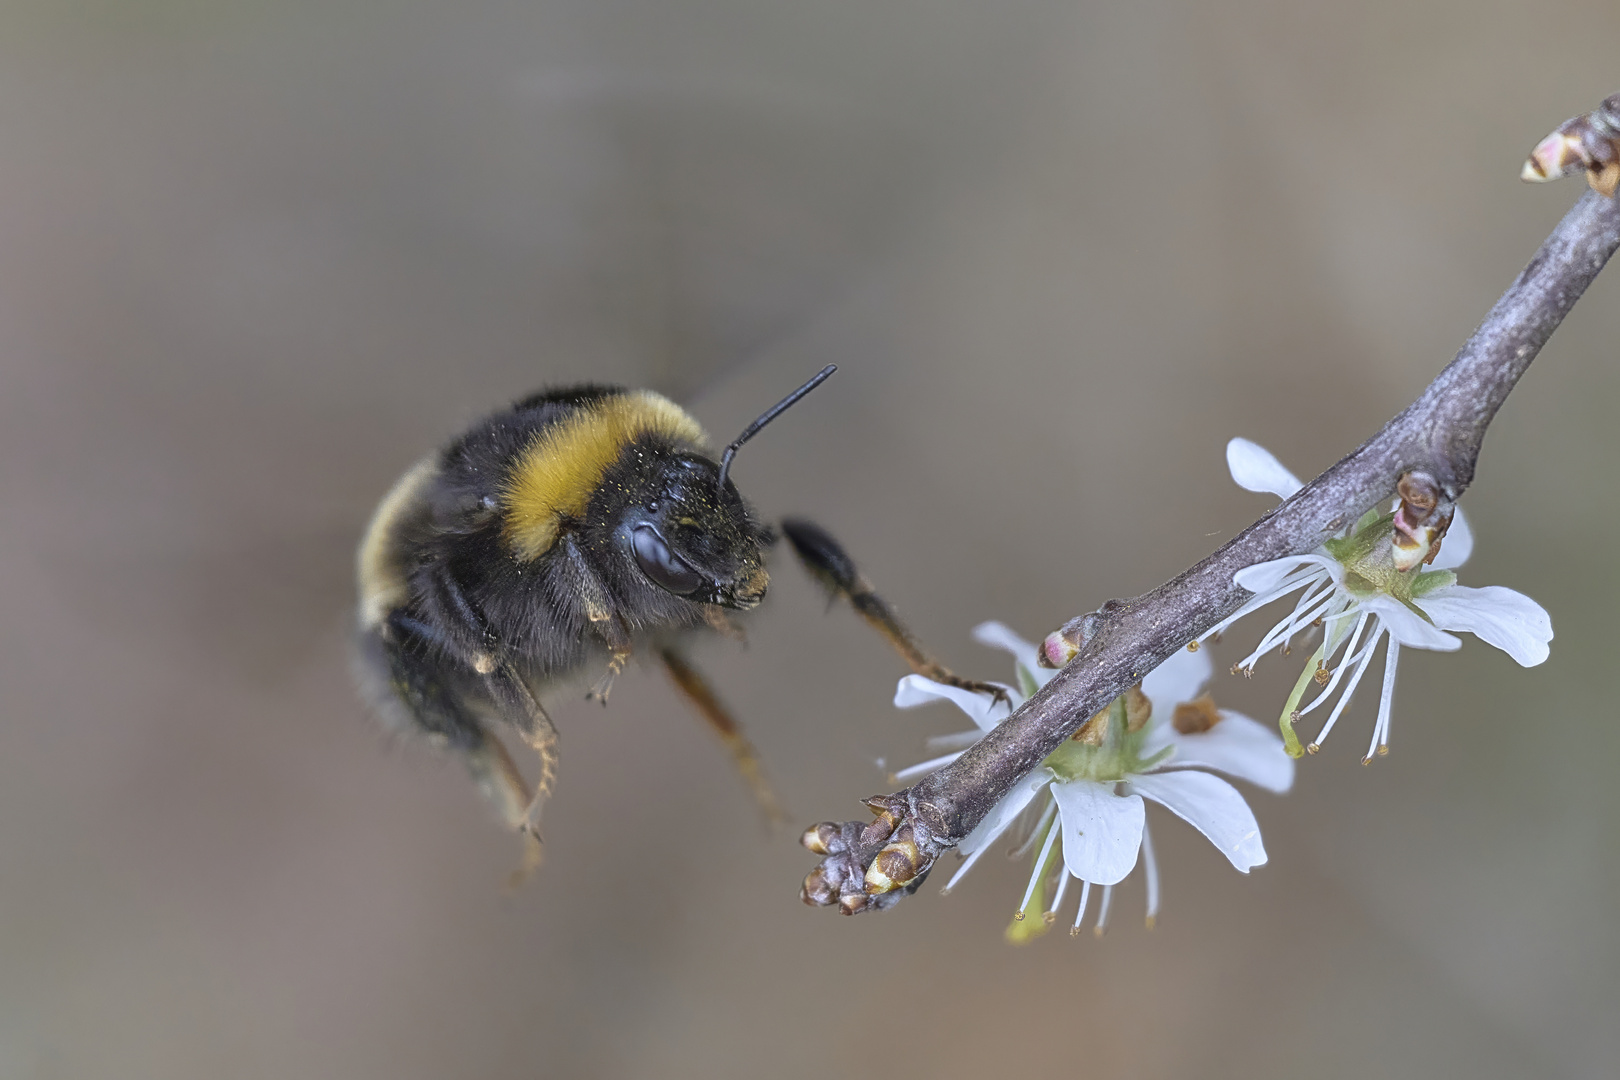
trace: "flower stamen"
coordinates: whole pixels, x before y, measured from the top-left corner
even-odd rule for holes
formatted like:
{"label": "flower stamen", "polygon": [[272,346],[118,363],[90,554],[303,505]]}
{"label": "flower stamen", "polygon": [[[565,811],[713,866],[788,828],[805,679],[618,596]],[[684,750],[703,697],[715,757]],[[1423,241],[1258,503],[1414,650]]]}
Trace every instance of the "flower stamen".
{"label": "flower stamen", "polygon": [[1314,742],[1319,749],[1347,706],[1371,661],[1373,653],[1384,633],[1384,629],[1381,624],[1374,627],[1368,642],[1361,654],[1361,661],[1357,666],[1339,700],[1320,730]]}
{"label": "flower stamen", "polygon": [[1392,636],[1386,659],[1378,719],[1375,725],[1372,743],[1367,754],[1362,760],[1363,765],[1370,764],[1375,752],[1382,756],[1388,753],[1389,731],[1393,697],[1399,654],[1399,646]]}
{"label": "flower stamen", "polygon": [[1362,657],[1355,650],[1361,635],[1370,617],[1368,613],[1363,612],[1359,616],[1345,649],[1346,659],[1332,670],[1332,675],[1323,691],[1311,703],[1299,710],[1298,715],[1303,716],[1316,708],[1329,698],[1347,670],[1354,666]]}
{"label": "flower stamen", "polygon": [[1299,758],[1304,753],[1293,727],[1294,722],[1299,718],[1298,706],[1306,688],[1312,680],[1315,664],[1321,661],[1326,643],[1318,648],[1302,671],[1285,703],[1279,722],[1279,726],[1284,742],[1284,748],[1290,757]]}
{"label": "flower stamen", "polygon": [[[1301,597],[1296,604],[1296,611],[1305,609],[1319,599],[1324,588],[1331,593],[1333,581],[1330,575],[1320,575]],[[1287,647],[1289,639],[1285,639],[1283,647]],[[1290,640],[1293,635],[1289,635]]]}
{"label": "flower stamen", "polygon": [[1083,880],[1078,909],[1070,933],[1072,937],[1077,937],[1081,932],[1081,924],[1087,909],[1092,886],[1090,880]]}
{"label": "flower stamen", "polygon": [[1025,895],[1015,916],[1015,921],[1022,921],[1038,886],[1044,878],[1048,867],[1048,860],[1059,830],[1049,826],[1045,832],[1045,837],[1041,852],[1035,863]]}
{"label": "flower stamen", "polygon": [[1048,926],[1056,923],[1057,913],[1060,908],[1065,897],[1067,888],[1072,877],[1064,868],[1060,873],[1060,879],[1051,905],[1047,911],[1043,913],[1043,919]]}
{"label": "flower stamen", "polygon": [[1008,859],[1015,861],[1027,855],[1042,838],[1046,829],[1056,812],[1056,804],[1048,804],[1044,810],[1026,839],[1017,847],[1008,852]]}
{"label": "flower stamen", "polygon": [[1239,662],[1242,667],[1252,669],[1259,659],[1282,641],[1289,639],[1295,634],[1315,623],[1339,598],[1331,591],[1309,608],[1302,603],[1296,607],[1292,615],[1275,626],[1263,637],[1261,642],[1249,656]]}
{"label": "flower stamen", "polygon": [[1254,596],[1230,616],[1218,623],[1197,640],[1202,641],[1217,640],[1224,631],[1237,621],[1317,579],[1321,572],[1316,566],[1308,566],[1302,570],[1297,568],[1289,573],[1270,590]]}

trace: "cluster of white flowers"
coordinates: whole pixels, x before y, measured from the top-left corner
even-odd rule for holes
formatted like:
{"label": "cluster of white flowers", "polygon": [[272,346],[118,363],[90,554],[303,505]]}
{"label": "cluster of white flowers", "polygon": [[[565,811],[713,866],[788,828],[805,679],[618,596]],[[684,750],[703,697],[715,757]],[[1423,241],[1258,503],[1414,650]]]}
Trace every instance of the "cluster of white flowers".
{"label": "cluster of white flowers", "polygon": [[[1242,872],[1267,861],[1255,816],[1239,792],[1209,769],[1222,772],[1280,793],[1291,787],[1295,767],[1276,735],[1250,718],[1215,708],[1208,696],[1197,696],[1212,673],[1207,653],[1180,652],[1143,680],[1139,697],[1125,696],[1094,718],[1002,799],[958,848],[966,859],[946,887],[953,885],[1044,794],[1022,848],[1040,850],[1010,935],[1016,940],[1036,934],[1055,921],[1072,879],[1080,881],[1080,895],[1072,927],[1079,932],[1094,885],[1103,887],[1096,929],[1106,926],[1113,887],[1135,868],[1140,854],[1145,870],[1149,924],[1159,909],[1159,879],[1143,799],[1160,803],[1203,833]],[[899,682],[894,704],[910,708],[944,698],[959,706],[975,722],[975,730],[931,740],[933,747],[952,751],[897,774],[905,783],[953,761],[1057,673],[1037,666],[1035,646],[993,621],[973,631],[978,641],[1008,650],[1014,656],[1017,684],[1006,703],[910,674]],[[1063,861],[1050,905],[1043,898],[1057,858]],[[1032,912],[1042,915],[1037,923],[1025,918]]]}
{"label": "cluster of white flowers", "polygon": [[[1300,593],[1292,609],[1233,670],[1249,671],[1262,655],[1320,626],[1323,636],[1282,711],[1282,737],[1248,717],[1217,708],[1203,688],[1213,672],[1207,649],[1178,652],[1082,727],[1009,792],[958,846],[965,860],[946,886],[947,890],[1016,823],[1026,821],[1015,856],[1036,852],[1027,888],[1007,935],[1016,942],[1031,939],[1056,922],[1072,881],[1081,883],[1071,934],[1081,928],[1094,884],[1103,890],[1094,927],[1100,934],[1107,923],[1113,887],[1143,862],[1149,926],[1158,912],[1160,881],[1143,799],[1159,803],[1196,828],[1242,872],[1267,862],[1258,824],[1243,796],[1216,771],[1281,794],[1290,788],[1301,749],[1292,724],[1338,694],[1338,701],[1308,748],[1314,753],[1339,718],[1384,637],[1388,637],[1382,693],[1368,757],[1387,751],[1394,684],[1400,646],[1451,651],[1461,644],[1449,631],[1470,631],[1529,667],[1548,658],[1552,630],[1546,610],[1513,589],[1459,587],[1452,569],[1466,561],[1474,541],[1459,510],[1430,569],[1399,569],[1393,547],[1393,514],[1369,514],[1315,551],[1248,567],[1233,580],[1255,595],[1205,636],[1206,640],[1275,600]],[[905,784],[954,761],[1057,673],[1036,665],[1037,648],[997,622],[976,627],[975,639],[1013,654],[1016,680],[1005,702],[912,675],[900,680],[894,703],[904,709],[946,699],[967,713],[974,729],[928,740],[938,756],[895,774]],[[1290,497],[1303,485],[1271,455],[1254,443],[1234,438],[1226,451],[1233,479],[1248,490]],[[1313,681],[1322,690],[1303,708],[1299,703]]]}
{"label": "cluster of white flowers", "polygon": [[[1371,662],[1382,637],[1388,640],[1378,715],[1364,762],[1388,749],[1395,678],[1401,646],[1450,652],[1461,647],[1461,640],[1446,631],[1468,631],[1509,654],[1524,667],[1545,662],[1553,634],[1549,614],[1526,595],[1501,587],[1470,588],[1458,585],[1454,569],[1466,561],[1473,549],[1473,536],[1459,508],[1429,569],[1399,570],[1395,561],[1393,514],[1368,513],[1360,521],[1313,552],[1257,564],[1236,573],[1234,581],[1255,596],[1205,636],[1218,635],[1236,621],[1284,596],[1301,593],[1292,611],[1263,636],[1255,649],[1235,666],[1247,672],[1271,648],[1287,649],[1295,636],[1320,623],[1324,638],[1309,660],[1283,710],[1280,724],[1291,755],[1302,752],[1292,723],[1326,703],[1344,685],[1339,700],[1306,750],[1315,753],[1336,723]],[[1232,439],[1226,452],[1233,479],[1247,490],[1290,497],[1304,486],[1267,451],[1248,440]],[[1303,708],[1300,703],[1312,681],[1323,689]]]}

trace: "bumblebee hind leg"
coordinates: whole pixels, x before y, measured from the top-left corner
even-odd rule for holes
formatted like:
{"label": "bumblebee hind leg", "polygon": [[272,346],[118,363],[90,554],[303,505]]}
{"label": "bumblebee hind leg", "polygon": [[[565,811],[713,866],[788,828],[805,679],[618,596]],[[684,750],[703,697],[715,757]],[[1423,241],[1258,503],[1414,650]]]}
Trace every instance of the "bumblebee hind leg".
{"label": "bumblebee hind leg", "polygon": [[429,579],[436,592],[440,611],[459,620],[467,636],[482,643],[480,648],[461,654],[447,638],[439,637],[436,642],[445,653],[458,656],[481,678],[483,691],[495,704],[501,718],[512,725],[526,744],[539,755],[540,773],[533,797],[528,802],[524,831],[537,835],[540,811],[554,786],[558,759],[558,734],[550,718],[505,654],[504,646],[483,615],[466,597],[460,585],[449,571],[442,569]]}
{"label": "bumblebee hind leg", "polygon": [[659,650],[659,656],[676,686],[709,725],[715,730],[732,754],[736,767],[756,799],[769,827],[773,829],[787,823],[788,817],[765,774],[761,760],[753,747],[706,679],[675,649],[666,647]]}
{"label": "bumblebee hind leg", "polygon": [[[437,635],[425,624],[401,612],[393,612],[380,628],[364,633],[361,643],[361,665],[368,682],[386,682],[387,691],[376,694],[382,712],[460,753],[474,781],[505,823],[523,836],[523,859],[508,884],[516,886],[541,865],[542,846],[534,821],[536,806],[555,771],[555,732],[546,720],[552,754],[542,753],[542,792],[533,796],[502,742],[488,731],[478,714],[489,711],[478,675],[465,671],[442,651]],[[534,743],[526,732],[524,741]]]}
{"label": "bumblebee hind leg", "polygon": [[543,860],[543,845],[530,820],[531,810],[535,801],[510,755],[498,738],[485,733],[482,743],[463,751],[469,771],[483,794],[496,807],[505,823],[519,833],[523,841],[523,853],[521,861],[508,878],[508,888],[516,889],[539,868]]}
{"label": "bumblebee hind leg", "polygon": [[804,566],[833,596],[848,600],[858,615],[882,635],[915,673],[931,680],[975,692],[988,694],[998,701],[1008,701],[1007,688],[991,683],[961,678],[929,654],[900,619],[890,604],[878,594],[837,540],[818,525],[802,519],[784,519],[781,527]]}

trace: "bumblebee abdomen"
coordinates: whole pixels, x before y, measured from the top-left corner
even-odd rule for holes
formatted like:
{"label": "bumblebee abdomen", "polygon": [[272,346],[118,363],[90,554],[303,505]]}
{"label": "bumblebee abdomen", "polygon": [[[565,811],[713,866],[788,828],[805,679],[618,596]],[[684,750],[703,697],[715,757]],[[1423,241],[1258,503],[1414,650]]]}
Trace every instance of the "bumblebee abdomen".
{"label": "bumblebee abdomen", "polygon": [[436,480],[439,470],[436,455],[417,463],[401,477],[379,503],[367,527],[357,553],[358,616],[361,629],[370,630],[379,627],[391,611],[406,604],[410,598],[408,556],[401,543],[401,531],[406,519],[423,511],[426,493]]}

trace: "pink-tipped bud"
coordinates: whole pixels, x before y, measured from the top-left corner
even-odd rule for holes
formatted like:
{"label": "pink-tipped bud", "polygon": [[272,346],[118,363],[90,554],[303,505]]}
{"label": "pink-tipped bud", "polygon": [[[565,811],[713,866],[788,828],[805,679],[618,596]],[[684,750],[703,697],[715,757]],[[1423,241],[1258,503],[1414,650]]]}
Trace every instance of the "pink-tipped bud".
{"label": "pink-tipped bud", "polygon": [[1055,631],[1047,636],[1040,645],[1037,659],[1040,666],[1054,669],[1064,667],[1079,651],[1078,647],[1065,638],[1061,631]]}
{"label": "pink-tipped bud", "polygon": [[1620,93],[1607,99],[1595,111],[1567,121],[1537,144],[1521,170],[1521,179],[1530,182],[1551,181],[1584,169],[1590,187],[1607,197],[1612,197],[1620,186]]}

